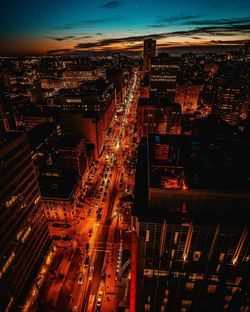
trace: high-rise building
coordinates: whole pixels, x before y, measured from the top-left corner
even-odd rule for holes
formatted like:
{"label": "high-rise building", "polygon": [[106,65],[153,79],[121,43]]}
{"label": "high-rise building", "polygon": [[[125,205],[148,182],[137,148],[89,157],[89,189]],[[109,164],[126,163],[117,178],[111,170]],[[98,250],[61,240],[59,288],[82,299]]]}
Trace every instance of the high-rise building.
{"label": "high-rise building", "polygon": [[149,75],[150,83],[150,97],[161,101],[162,99],[166,100],[166,98],[169,102],[173,102],[175,93],[177,73],[179,66],[178,67],[179,59],[176,57],[172,57],[165,53],[161,53],[156,57],[151,59],[150,71]]}
{"label": "high-rise building", "polygon": [[140,98],[138,104],[138,123],[137,121],[138,136],[139,138],[145,136],[149,134],[180,134],[181,130],[181,106],[178,104],[163,105],[156,103],[156,105],[152,99]]}
{"label": "high-rise building", "polygon": [[25,133],[8,132],[0,135],[0,156],[1,160],[0,169],[0,208],[1,212],[0,221],[1,225],[0,246],[0,311],[18,311],[24,302],[26,297],[49,249],[50,245],[50,241],[43,211],[40,193],[35,171],[32,160],[29,145]]}
{"label": "high-rise building", "polygon": [[214,113],[218,115],[226,122],[231,125],[236,125],[240,118],[245,120],[247,116],[247,109],[246,94],[243,85],[241,81],[229,81],[221,80],[214,90],[213,107],[212,109]]}
{"label": "high-rise building", "polygon": [[144,40],[144,44],[143,61],[143,76],[144,76],[149,73],[150,68],[151,58],[156,56],[156,40],[149,38]]}
{"label": "high-rise building", "polygon": [[80,136],[71,133],[67,133],[58,137],[57,142],[57,153],[61,167],[67,172],[73,173],[81,178],[87,166],[87,159],[85,145],[85,140]]}
{"label": "high-rise building", "polygon": [[[249,195],[250,183],[244,178],[249,172],[249,152],[244,143],[220,137],[176,136],[168,136],[150,135],[147,140],[143,140],[139,147],[134,212],[132,228],[137,234],[137,267],[137,304],[136,311],[208,312],[215,311],[248,311],[250,299],[250,242],[249,227],[246,220],[249,213]],[[242,154],[239,158],[236,152],[240,150]]]}

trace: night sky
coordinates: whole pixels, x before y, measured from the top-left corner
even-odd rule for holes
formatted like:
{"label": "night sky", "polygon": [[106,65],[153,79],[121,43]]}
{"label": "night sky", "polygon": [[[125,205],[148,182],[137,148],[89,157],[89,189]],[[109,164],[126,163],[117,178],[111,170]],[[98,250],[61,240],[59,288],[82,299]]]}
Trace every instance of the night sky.
{"label": "night sky", "polygon": [[207,47],[216,46],[237,46],[250,39],[250,6],[248,0],[223,0],[219,1],[213,0],[200,1],[194,0],[143,0],[133,1],[129,0],[111,1],[94,0],[90,1],[82,0],[45,0],[41,1],[27,0],[14,0],[4,2],[4,7],[1,8],[0,21],[0,55],[4,56],[13,55],[36,54],[46,53],[50,54],[61,53],[117,51],[121,50],[132,51],[142,51],[142,40],[149,35],[155,38],[159,49],[163,49],[171,47],[203,46]]}

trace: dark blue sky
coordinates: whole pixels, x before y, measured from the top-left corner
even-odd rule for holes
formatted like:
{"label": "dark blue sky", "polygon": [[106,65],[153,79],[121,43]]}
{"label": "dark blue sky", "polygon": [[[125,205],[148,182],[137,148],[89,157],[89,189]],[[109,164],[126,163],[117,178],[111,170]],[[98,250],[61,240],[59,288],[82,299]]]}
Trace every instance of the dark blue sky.
{"label": "dark blue sky", "polygon": [[247,0],[229,1],[223,0],[219,1],[211,0],[204,1],[186,0],[177,1],[173,0],[144,0],[133,1],[129,0],[111,1],[94,0],[90,1],[82,0],[55,0],[33,1],[29,0],[23,1],[14,0],[5,3],[4,7],[1,11],[0,44],[0,55],[34,53],[43,53],[83,51],[115,51],[119,50],[136,51],[140,50],[143,38],[148,35],[155,37],[159,48],[194,46],[229,45],[237,45],[250,38],[250,6]]}

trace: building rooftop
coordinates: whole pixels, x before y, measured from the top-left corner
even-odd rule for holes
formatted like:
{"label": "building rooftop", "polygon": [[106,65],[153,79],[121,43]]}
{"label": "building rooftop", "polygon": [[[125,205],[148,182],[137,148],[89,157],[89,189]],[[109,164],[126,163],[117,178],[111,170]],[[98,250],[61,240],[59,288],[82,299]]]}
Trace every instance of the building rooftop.
{"label": "building rooftop", "polygon": [[84,138],[79,135],[78,135],[68,132],[58,137],[58,144],[59,148],[73,148],[78,146],[79,144],[83,139]]}
{"label": "building rooftop", "polygon": [[75,189],[77,186],[77,182],[75,177],[73,176],[60,176],[55,173],[47,173],[47,175],[43,175],[39,177],[39,182],[42,198],[47,200],[52,199],[50,200],[56,199],[63,200],[67,201],[72,199]]}
{"label": "building rooftop", "polygon": [[250,169],[249,158],[250,150],[248,145],[235,140],[222,137],[198,136],[150,135],[148,141],[141,145],[139,150],[136,188],[135,213],[141,220],[145,218],[153,221],[160,222],[165,219],[183,223],[192,221],[201,224],[241,224],[246,222],[250,207]]}
{"label": "building rooftop", "polygon": [[54,125],[51,123],[46,123],[48,122],[39,124],[27,132],[27,134],[31,149],[32,150],[36,148],[42,143],[49,137],[54,133]]}

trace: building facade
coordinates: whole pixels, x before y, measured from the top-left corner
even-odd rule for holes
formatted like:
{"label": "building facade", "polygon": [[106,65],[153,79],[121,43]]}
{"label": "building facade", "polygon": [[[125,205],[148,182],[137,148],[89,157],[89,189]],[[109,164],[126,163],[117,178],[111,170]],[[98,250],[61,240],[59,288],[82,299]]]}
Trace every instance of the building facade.
{"label": "building facade", "polygon": [[161,105],[157,104],[155,105],[153,100],[140,98],[138,105],[138,122],[137,120],[138,137],[140,138],[149,134],[181,134],[181,108],[179,104],[165,105]]}
{"label": "building facade", "polygon": [[231,125],[236,125],[240,118],[242,119],[246,119],[248,110],[246,98],[246,94],[244,93],[244,89],[241,82],[237,81],[231,82],[221,81],[215,88],[214,92],[213,105],[212,111],[216,114],[220,116],[224,121]]}
{"label": "building facade", "polygon": [[85,146],[85,141],[82,137],[69,133],[63,135],[58,137],[57,153],[61,166],[64,170],[68,172],[73,173],[77,176],[82,177],[87,165],[87,158]]}
{"label": "building facade", "polygon": [[46,218],[51,221],[60,221],[69,222],[73,221],[75,216],[78,202],[78,197],[80,194],[80,188],[79,181],[69,176],[40,176],[39,182],[41,190],[42,200],[44,204],[44,209]]}
{"label": "building facade", "polygon": [[167,99],[171,102],[173,102],[175,93],[176,85],[177,73],[179,66],[179,59],[175,57],[172,57],[165,53],[161,53],[156,57],[151,60],[149,77],[150,93],[150,98],[161,99]]}
{"label": "building facade", "polygon": [[12,132],[1,135],[0,148],[1,163],[0,168],[0,181],[1,187],[0,192],[1,226],[0,249],[0,311],[18,311],[24,302],[27,294],[36,275],[50,247],[50,241],[43,211],[41,197],[35,171],[31,157],[29,145],[25,134]]}
{"label": "building facade", "polygon": [[143,291],[138,290],[142,296],[137,302],[137,311],[180,311],[185,312],[190,311],[194,312],[207,311],[249,311],[249,280],[250,240],[249,229],[244,224],[240,227],[217,224],[213,225],[202,225],[190,223],[172,223],[166,221],[155,223],[134,218],[133,224],[141,244],[138,253],[139,262],[143,262],[143,278],[139,287],[143,287]]}
{"label": "building facade", "polygon": [[148,38],[144,40],[144,44],[143,59],[143,77],[149,73],[150,68],[151,58],[156,56],[156,40]]}
{"label": "building facade", "polygon": [[197,110],[198,108],[198,104],[199,96],[204,86],[200,85],[177,85],[176,87],[176,91],[174,99],[174,102],[180,104],[182,112],[193,112]]}

